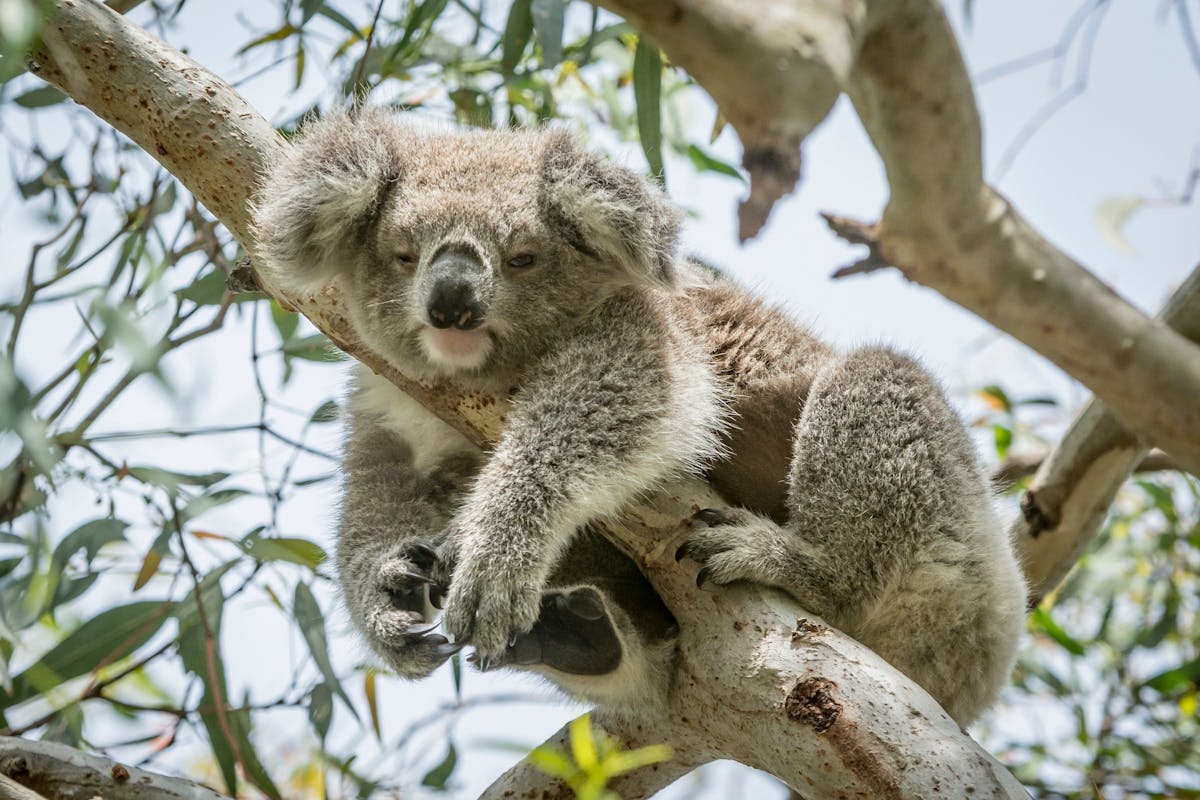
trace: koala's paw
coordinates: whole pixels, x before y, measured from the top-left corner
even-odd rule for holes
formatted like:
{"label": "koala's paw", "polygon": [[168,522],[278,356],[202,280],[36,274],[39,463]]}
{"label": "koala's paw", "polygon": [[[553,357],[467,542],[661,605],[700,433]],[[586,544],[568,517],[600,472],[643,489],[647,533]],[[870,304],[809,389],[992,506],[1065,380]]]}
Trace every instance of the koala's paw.
{"label": "koala's paw", "polygon": [[426,676],[461,649],[461,645],[450,643],[446,637],[432,633],[426,622],[426,596],[432,605],[438,606],[448,587],[434,577],[439,557],[430,545],[420,541],[409,541],[397,546],[379,564],[365,589],[363,615],[365,632],[372,647],[402,676],[413,678]]}
{"label": "koala's paw", "polygon": [[456,569],[447,600],[443,624],[457,643],[469,643],[475,647],[480,666],[485,669],[502,656],[521,634],[529,632],[538,618],[541,605],[542,583],[523,571],[476,563],[477,559],[466,558]]}
{"label": "koala's paw", "polygon": [[697,587],[706,588],[706,584],[724,585],[739,580],[746,580],[769,585],[778,585],[781,579],[780,564],[786,560],[786,542],[788,534],[773,521],[742,508],[702,509],[692,517],[693,534],[677,549],[675,556],[677,561],[688,558],[703,565],[697,576]]}
{"label": "koala's paw", "polygon": [[616,670],[620,664],[623,651],[619,632],[607,611],[604,596],[594,587],[583,586],[574,588],[548,591],[542,595],[538,619],[529,632],[518,635],[502,654],[486,664],[474,654],[467,659],[485,669],[507,666],[520,667],[545,666],[571,675],[603,675]]}

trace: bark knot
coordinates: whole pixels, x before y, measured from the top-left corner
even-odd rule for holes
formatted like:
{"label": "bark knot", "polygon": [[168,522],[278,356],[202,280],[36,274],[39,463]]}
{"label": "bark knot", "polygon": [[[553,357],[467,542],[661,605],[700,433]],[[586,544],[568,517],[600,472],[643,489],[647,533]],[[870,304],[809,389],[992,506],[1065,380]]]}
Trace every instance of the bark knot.
{"label": "bark knot", "polygon": [[810,726],[818,733],[823,733],[833,726],[839,717],[842,710],[842,704],[834,698],[833,693],[836,684],[828,679],[816,677],[797,682],[786,698],[784,708],[789,717]]}
{"label": "bark knot", "polygon": [[821,636],[827,632],[828,628],[805,618],[797,619],[795,627],[791,634],[791,642],[795,644]]}

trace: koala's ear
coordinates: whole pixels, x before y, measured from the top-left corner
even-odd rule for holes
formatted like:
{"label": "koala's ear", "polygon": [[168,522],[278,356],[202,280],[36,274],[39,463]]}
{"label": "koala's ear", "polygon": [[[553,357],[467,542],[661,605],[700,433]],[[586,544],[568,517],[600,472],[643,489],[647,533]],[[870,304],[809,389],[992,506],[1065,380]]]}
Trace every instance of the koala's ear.
{"label": "koala's ear", "polygon": [[308,123],[269,170],[253,204],[253,222],[261,264],[285,284],[299,289],[326,280],[351,266],[368,245],[366,238],[391,186],[400,178],[402,129],[391,116],[378,110],[353,113],[337,112]]}
{"label": "koala's ear", "polygon": [[621,279],[668,288],[675,288],[675,260],[681,215],[660,189],[632,171],[580,148],[571,134],[563,130],[547,133],[542,165],[542,211],[549,223],[577,249],[586,254],[608,260],[622,272]]}

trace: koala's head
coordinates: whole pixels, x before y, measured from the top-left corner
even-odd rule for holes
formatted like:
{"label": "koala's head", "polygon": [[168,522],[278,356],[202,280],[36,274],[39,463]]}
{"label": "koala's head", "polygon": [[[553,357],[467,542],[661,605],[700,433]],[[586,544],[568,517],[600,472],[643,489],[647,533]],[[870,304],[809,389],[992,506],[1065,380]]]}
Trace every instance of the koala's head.
{"label": "koala's head", "polygon": [[568,132],[548,131],[435,132],[374,111],[329,117],[309,124],[270,172],[256,202],[255,221],[261,267],[292,289],[303,289],[341,275],[355,327],[366,342],[402,367],[429,374],[485,379],[511,375],[614,293],[632,286],[672,287],[679,216],[660,191],[636,174],[580,148]]}

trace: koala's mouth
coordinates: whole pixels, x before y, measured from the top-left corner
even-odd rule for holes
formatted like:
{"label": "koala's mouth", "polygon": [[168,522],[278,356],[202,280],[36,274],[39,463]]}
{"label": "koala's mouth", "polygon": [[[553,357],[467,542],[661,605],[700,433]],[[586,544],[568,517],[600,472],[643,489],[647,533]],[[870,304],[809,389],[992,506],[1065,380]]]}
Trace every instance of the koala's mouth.
{"label": "koala's mouth", "polygon": [[484,364],[494,345],[494,340],[490,330],[485,326],[469,330],[462,330],[454,328],[439,329],[427,326],[421,330],[420,341],[427,357],[431,362],[440,366],[456,370],[476,369]]}

